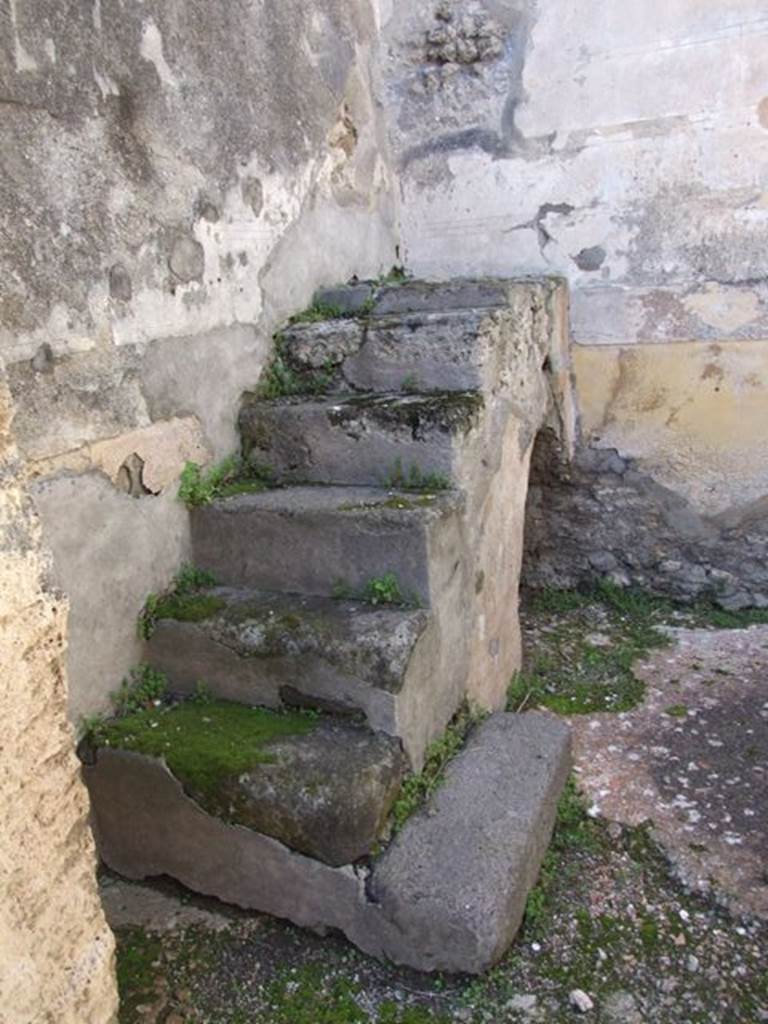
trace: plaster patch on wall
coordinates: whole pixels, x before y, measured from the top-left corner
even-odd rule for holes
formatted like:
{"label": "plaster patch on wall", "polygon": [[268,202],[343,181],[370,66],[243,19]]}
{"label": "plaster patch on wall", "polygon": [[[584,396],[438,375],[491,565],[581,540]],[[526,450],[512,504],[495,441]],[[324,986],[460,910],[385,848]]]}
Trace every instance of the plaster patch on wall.
{"label": "plaster patch on wall", "polygon": [[759,296],[751,289],[725,289],[715,283],[707,283],[703,292],[687,297],[683,300],[685,307],[698,316],[703,322],[725,334],[730,334],[752,323],[760,317],[762,311]]}
{"label": "plaster patch on wall", "polygon": [[581,417],[582,440],[591,445],[617,450],[621,456],[636,459],[639,467],[667,487],[686,497],[701,513],[716,514],[736,504],[746,504],[768,493],[768,435],[763,427],[768,421],[768,340],[719,343],[692,342],[669,345],[574,346],[573,355]]}
{"label": "plaster patch on wall", "polygon": [[161,83],[167,87],[174,90],[179,87],[176,78],[167,62],[163,52],[163,42],[161,34],[157,26],[151,18],[143,23],[140,49],[140,53],[143,58],[154,66]]}
{"label": "plaster patch on wall", "polygon": [[145,493],[157,495],[169,486],[175,485],[186,462],[193,461],[202,464],[210,458],[211,452],[203,436],[200,422],[194,417],[181,417],[165,421],[158,421],[146,427],[96,442],[51,458],[30,462],[27,467],[31,478],[45,477],[61,471],[86,472],[96,469],[106,474],[115,485],[119,483],[122,469],[132,456],[137,456],[141,463],[141,480]]}

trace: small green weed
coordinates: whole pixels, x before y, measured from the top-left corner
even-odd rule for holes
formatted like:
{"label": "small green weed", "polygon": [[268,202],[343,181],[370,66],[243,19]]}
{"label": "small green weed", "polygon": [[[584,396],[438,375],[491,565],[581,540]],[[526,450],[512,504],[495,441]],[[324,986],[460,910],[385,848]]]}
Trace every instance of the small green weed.
{"label": "small green weed", "polygon": [[161,672],[146,664],[142,664],[131,669],[127,678],[124,679],[118,691],[112,694],[112,700],[118,715],[124,716],[149,709],[160,703],[166,698],[168,691],[168,684],[166,676]]}
{"label": "small green weed", "polygon": [[279,333],[275,338],[274,356],[263,372],[255,394],[261,399],[273,399],[298,395],[317,395],[325,393],[333,383],[334,367],[328,360],[322,370],[306,370],[300,371],[291,365],[286,352],[285,339]]}
{"label": "small green weed", "polygon": [[206,470],[196,463],[187,461],[181,475],[178,496],[188,507],[193,508],[207,504],[218,498],[230,497],[245,493],[257,493],[275,485],[274,472],[271,467],[249,462],[238,455],[232,455]]}
{"label": "small green weed", "polygon": [[403,590],[396,574],[388,572],[379,577],[371,577],[360,590],[356,590],[350,583],[342,578],[337,578],[334,582],[332,590],[333,598],[339,600],[359,600],[375,606],[384,605],[394,605],[402,607],[418,607],[421,603],[416,595],[408,594]]}
{"label": "small green weed", "polygon": [[398,285],[404,283],[408,278],[408,272],[403,265],[394,264],[386,274],[381,274],[375,283],[380,287]]}
{"label": "small green weed", "polygon": [[424,765],[421,771],[406,778],[391,813],[392,827],[395,834],[400,831],[410,817],[428,800],[441,784],[447,765],[463,746],[472,728],[485,718],[485,713],[464,704],[449,724],[442,736],[432,742],[427,749]]}
{"label": "small green weed", "polygon": [[189,700],[199,704],[210,704],[216,699],[209,685],[204,680],[196,680],[194,691]]}
{"label": "small green weed", "polygon": [[363,597],[370,605],[393,604],[401,604],[405,602],[397,576],[393,573],[387,573],[379,577],[374,577],[368,580],[363,591]]}
{"label": "small green weed", "polygon": [[344,318],[347,315],[343,309],[337,306],[333,305],[324,304],[320,302],[313,302],[308,308],[294,315],[289,318],[289,324],[293,325],[298,324],[313,323],[328,320]]}
{"label": "small green weed", "polygon": [[401,381],[401,392],[408,394],[417,394],[420,390],[419,380],[415,374],[409,374]]}
{"label": "small green weed", "polygon": [[397,458],[385,477],[385,486],[394,489],[408,491],[439,491],[448,489],[452,486],[449,478],[443,473],[436,471],[423,471],[417,464],[411,464],[408,470],[404,469],[401,459]]}
{"label": "small green weed", "polygon": [[200,591],[216,584],[215,577],[210,573],[185,563],[175,577],[172,586],[162,594],[151,593],[147,598],[138,619],[138,634],[141,639],[149,640],[153,634],[158,621],[162,619],[175,619],[181,621],[202,621],[221,609],[225,603],[222,599],[212,595],[201,594]]}

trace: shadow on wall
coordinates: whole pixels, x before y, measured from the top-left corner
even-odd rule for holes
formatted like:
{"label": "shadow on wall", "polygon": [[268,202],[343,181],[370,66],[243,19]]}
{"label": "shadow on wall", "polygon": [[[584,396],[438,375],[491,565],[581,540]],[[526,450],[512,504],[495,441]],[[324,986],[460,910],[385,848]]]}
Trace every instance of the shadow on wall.
{"label": "shadow on wall", "polygon": [[633,460],[621,457],[615,449],[579,448],[571,464],[566,461],[555,436],[546,429],[538,436],[533,455],[526,518],[525,546],[522,582],[529,589],[580,587],[607,578],[620,585],[636,587],[686,602],[704,598],[730,610],[768,606],[768,497],[712,517],[699,514],[687,500],[638,470]]}

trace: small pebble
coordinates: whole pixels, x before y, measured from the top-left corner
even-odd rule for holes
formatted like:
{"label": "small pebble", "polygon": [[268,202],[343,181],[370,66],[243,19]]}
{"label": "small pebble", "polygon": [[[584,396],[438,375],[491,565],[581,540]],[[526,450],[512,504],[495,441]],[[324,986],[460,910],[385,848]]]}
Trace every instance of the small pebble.
{"label": "small pebble", "polygon": [[697,957],[693,955],[689,955],[687,958],[686,963],[687,970],[693,972],[697,972],[700,967],[700,963]]}
{"label": "small pebble", "polygon": [[569,997],[570,1004],[580,1013],[585,1013],[591,1011],[594,1007],[594,1002],[587,993],[580,989],[575,989],[570,992]]}

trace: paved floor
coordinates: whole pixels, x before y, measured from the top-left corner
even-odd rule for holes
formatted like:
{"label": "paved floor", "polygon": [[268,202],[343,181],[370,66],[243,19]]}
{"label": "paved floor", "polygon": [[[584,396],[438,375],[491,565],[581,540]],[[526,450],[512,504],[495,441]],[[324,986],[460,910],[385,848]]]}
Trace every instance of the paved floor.
{"label": "paved floor", "polygon": [[647,686],[646,699],[637,709],[621,714],[571,716],[579,781],[595,811],[609,820],[634,825],[650,820],[654,823],[654,833],[685,883],[699,891],[713,890],[733,911],[768,916],[768,626],[760,625],[741,630],[671,629],[674,645],[659,650],[633,668]]}

